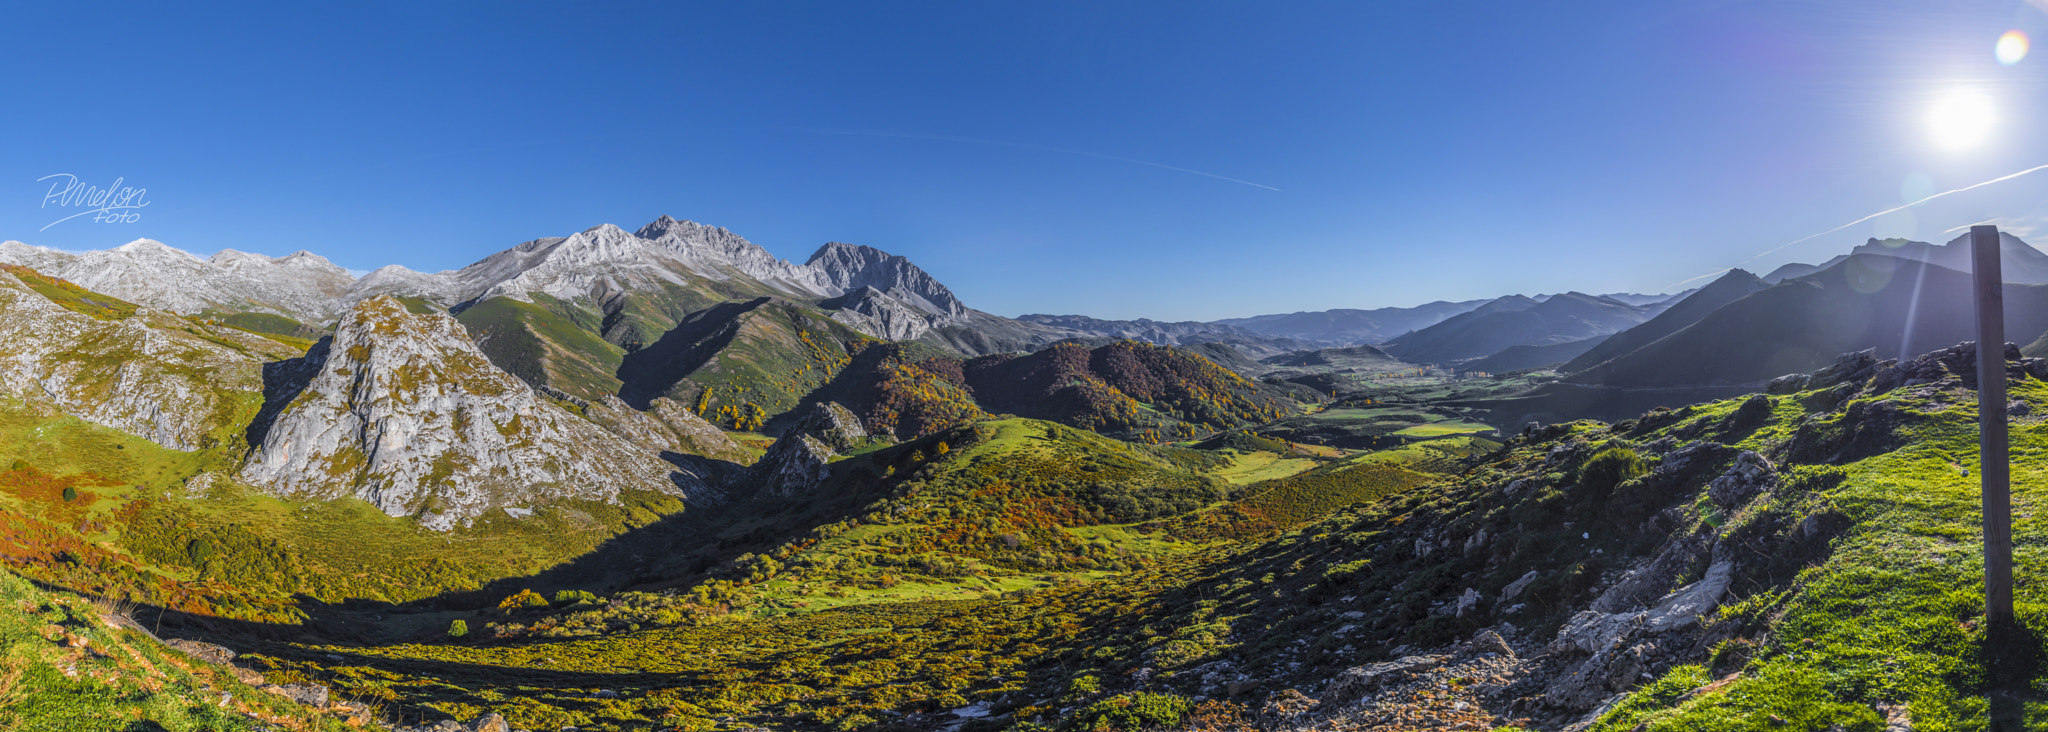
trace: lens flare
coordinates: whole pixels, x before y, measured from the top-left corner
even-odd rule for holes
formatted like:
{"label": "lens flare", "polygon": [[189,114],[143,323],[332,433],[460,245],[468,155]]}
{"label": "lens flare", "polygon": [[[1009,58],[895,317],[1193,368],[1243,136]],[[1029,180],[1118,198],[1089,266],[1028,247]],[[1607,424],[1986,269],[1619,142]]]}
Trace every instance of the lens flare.
{"label": "lens flare", "polygon": [[2014,29],[2006,32],[1999,37],[1995,45],[1995,56],[1999,63],[2009,66],[2016,64],[2026,56],[2030,47],[2030,42],[2028,36],[2020,30]]}
{"label": "lens flare", "polygon": [[1987,138],[1993,126],[1995,110],[1990,98],[1984,93],[1974,90],[1955,90],[1939,98],[1927,114],[1926,122],[1937,146],[1946,150],[1955,151],[1974,147]]}

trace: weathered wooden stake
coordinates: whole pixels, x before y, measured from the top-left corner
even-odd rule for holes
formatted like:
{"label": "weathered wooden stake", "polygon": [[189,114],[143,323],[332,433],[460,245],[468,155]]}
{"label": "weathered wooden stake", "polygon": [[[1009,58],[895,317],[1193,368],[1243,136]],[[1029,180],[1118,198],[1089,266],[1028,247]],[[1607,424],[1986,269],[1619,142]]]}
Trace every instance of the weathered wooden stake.
{"label": "weathered wooden stake", "polygon": [[2009,466],[2006,406],[2006,372],[2000,239],[1996,225],[1977,225],[1971,229],[1978,345],[1978,368],[1980,427],[1980,469],[1985,563],[1985,586],[1988,656],[1994,660],[1994,683],[2006,681],[1997,677],[1997,658],[2008,654],[2016,637],[2014,623]]}

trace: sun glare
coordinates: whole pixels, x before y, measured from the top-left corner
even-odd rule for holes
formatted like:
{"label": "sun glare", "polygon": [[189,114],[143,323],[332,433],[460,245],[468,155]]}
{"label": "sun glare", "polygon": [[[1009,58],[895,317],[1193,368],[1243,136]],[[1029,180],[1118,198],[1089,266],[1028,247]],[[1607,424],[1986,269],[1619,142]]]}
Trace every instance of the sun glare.
{"label": "sun glare", "polygon": [[2028,36],[2020,30],[2014,29],[2006,32],[1999,37],[1995,45],[1995,56],[1999,63],[2009,66],[2013,65],[2024,59],[2029,50],[2030,42]]}
{"label": "sun glare", "polygon": [[1927,113],[1926,122],[1937,147],[1951,151],[1962,150],[1977,146],[1987,138],[1994,124],[1994,110],[1990,98],[1982,92],[1974,90],[1956,90],[1941,96]]}

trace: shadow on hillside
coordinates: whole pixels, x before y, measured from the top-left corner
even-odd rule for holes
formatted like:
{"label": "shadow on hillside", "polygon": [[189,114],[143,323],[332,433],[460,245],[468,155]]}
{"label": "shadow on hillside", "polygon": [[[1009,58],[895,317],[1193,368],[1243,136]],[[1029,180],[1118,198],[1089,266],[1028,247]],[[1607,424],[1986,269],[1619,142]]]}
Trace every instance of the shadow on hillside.
{"label": "shadow on hillside", "polygon": [[616,374],[622,383],[617,396],[636,409],[647,410],[654,398],[663,396],[687,375],[699,369],[726,346],[738,332],[740,316],[767,304],[775,298],[761,297],[750,301],[722,303],[689,315],[647,347],[626,355]]}
{"label": "shadow on hillside", "polygon": [[276,418],[305,388],[327,358],[332,341],[330,336],[321,338],[302,357],[267,363],[262,366],[264,404],[245,432],[246,443],[252,450],[263,444]]}
{"label": "shadow on hillside", "polygon": [[[754,495],[752,486],[740,486],[725,504],[688,508],[607,539],[592,550],[535,574],[496,579],[476,589],[452,591],[419,600],[395,602],[355,598],[331,604],[304,594],[293,596],[294,605],[308,617],[302,624],[278,624],[237,620],[142,604],[131,614],[138,624],[165,637],[185,637],[217,643],[240,650],[251,643],[354,644],[446,640],[440,627],[428,628],[408,619],[426,613],[491,611],[504,598],[529,588],[546,596],[567,588],[605,593],[623,590],[654,591],[691,586],[710,579],[741,555],[762,553],[822,526],[846,519],[889,489],[877,465],[894,457],[891,448],[834,463],[834,475],[806,498]],[[520,644],[526,638],[480,642],[485,645]],[[47,586],[72,593],[70,588]]]}
{"label": "shadow on hillside", "polygon": [[1634,418],[1656,407],[1678,408],[1688,405],[1740,396],[1761,391],[1757,386],[1713,386],[1630,389],[1550,382],[1521,395],[1493,399],[1440,401],[1439,406],[1472,408],[1487,411],[1482,421],[1501,430],[1504,435],[1516,434],[1531,420],[1546,424],[1581,419],[1591,419],[1613,422]]}

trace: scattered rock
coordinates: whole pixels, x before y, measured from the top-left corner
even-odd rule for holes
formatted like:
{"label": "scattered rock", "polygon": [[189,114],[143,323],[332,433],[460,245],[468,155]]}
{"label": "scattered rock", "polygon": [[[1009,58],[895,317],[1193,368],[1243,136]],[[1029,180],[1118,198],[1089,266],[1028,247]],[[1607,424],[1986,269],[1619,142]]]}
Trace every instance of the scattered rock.
{"label": "scattered rock", "polygon": [[504,717],[495,713],[488,713],[471,720],[469,727],[470,732],[511,732],[511,727]]}
{"label": "scattered rock", "polygon": [[1521,577],[1507,585],[1502,591],[1500,598],[1500,603],[1505,604],[1517,597],[1538,578],[1538,571],[1532,570]]}
{"label": "scattered rock", "polygon": [[1375,663],[1344,670],[1328,683],[1323,698],[1331,704],[1347,704],[1362,698],[1387,685],[1405,680],[1416,673],[1441,666],[1448,660],[1448,656],[1407,656],[1394,661]]}
{"label": "scattered rock", "polygon": [[1493,630],[1484,630],[1475,635],[1476,636],[1461,647],[1458,656],[1463,657],[1491,654],[1509,659],[1516,658],[1515,651],[1499,633]]}
{"label": "scattered rock", "polygon": [[1477,607],[1481,599],[1481,595],[1476,589],[1468,588],[1460,595],[1455,604],[1455,616],[1462,617]]}
{"label": "scattered rock", "polygon": [[1709,484],[1708,495],[1718,505],[1724,508],[1734,508],[1744,504],[1757,495],[1777,485],[1776,471],[1767,458],[1753,451],[1743,451],[1737,457],[1735,464]]}
{"label": "scattered rock", "polygon": [[1489,534],[1483,529],[1481,529],[1463,543],[1462,550],[1464,555],[1469,556],[1481,549],[1489,542]]}
{"label": "scattered rock", "polygon": [[1733,560],[1721,559],[1713,564],[1701,580],[1676,591],[1661,600],[1648,614],[1643,625],[1645,632],[1660,633],[1691,626],[1697,623],[1699,617],[1716,606],[1732,582],[1734,566]]}
{"label": "scattered rock", "polygon": [[1320,705],[1321,701],[1309,697],[1297,690],[1291,688],[1279,691],[1269,696],[1260,711],[1263,716],[1275,719],[1291,719],[1305,715]]}
{"label": "scattered rock", "polygon": [[166,646],[183,652],[199,660],[218,665],[229,665],[237,654],[228,648],[214,644],[180,638],[172,638],[163,642]]}
{"label": "scattered rock", "polygon": [[277,685],[271,684],[258,687],[263,690],[286,697],[310,707],[317,708],[325,708],[329,701],[329,687],[317,684],[293,684]]}

